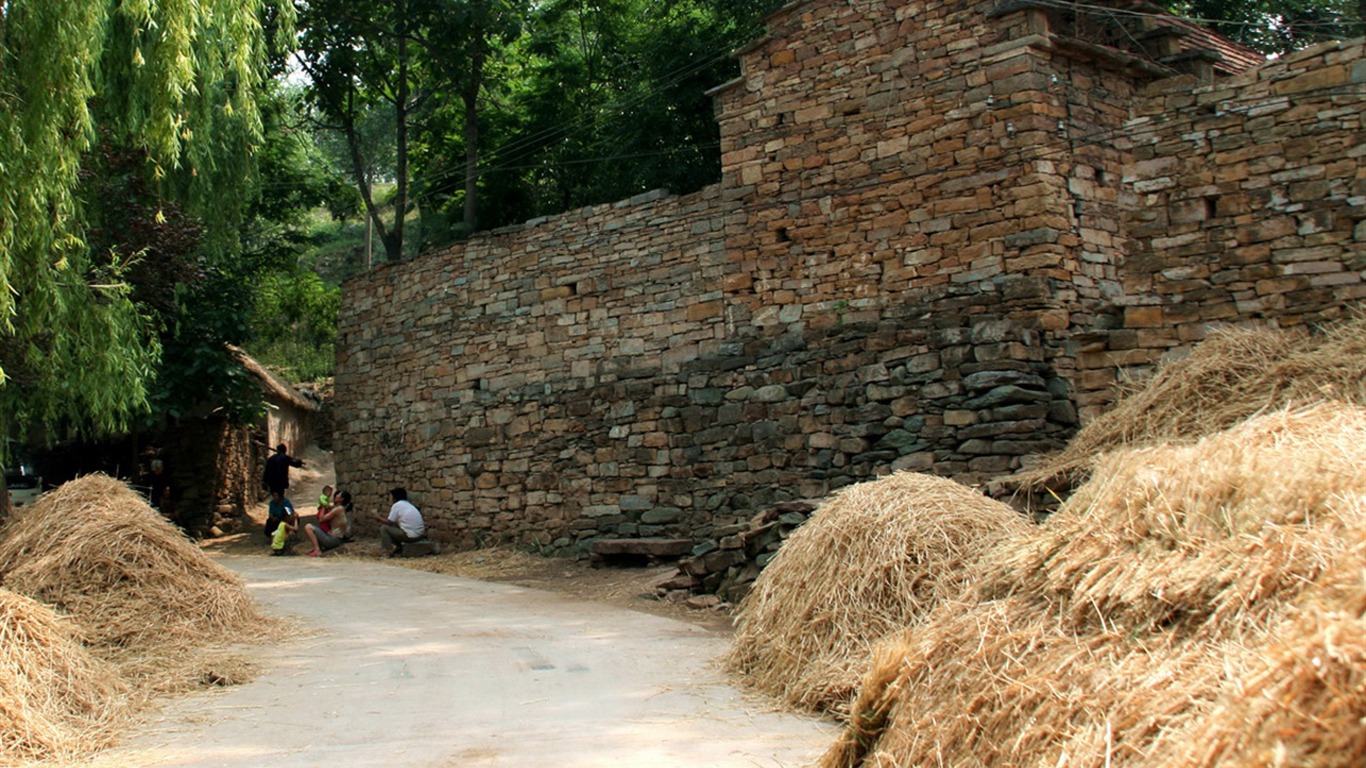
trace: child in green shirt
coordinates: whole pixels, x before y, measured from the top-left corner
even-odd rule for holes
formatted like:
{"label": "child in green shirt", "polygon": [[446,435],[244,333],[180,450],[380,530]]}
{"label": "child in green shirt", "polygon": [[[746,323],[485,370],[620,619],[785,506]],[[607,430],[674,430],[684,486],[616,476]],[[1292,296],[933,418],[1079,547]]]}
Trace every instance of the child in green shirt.
{"label": "child in green shirt", "polygon": [[289,541],[290,537],[296,529],[295,525],[287,520],[282,520],[272,533],[271,554],[277,556],[288,554]]}

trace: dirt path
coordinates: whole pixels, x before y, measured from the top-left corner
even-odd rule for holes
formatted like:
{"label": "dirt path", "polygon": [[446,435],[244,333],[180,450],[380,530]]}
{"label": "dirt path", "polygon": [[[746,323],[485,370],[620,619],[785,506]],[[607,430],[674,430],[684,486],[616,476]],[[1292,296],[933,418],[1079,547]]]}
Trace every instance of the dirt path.
{"label": "dirt path", "polygon": [[[677,572],[673,566],[629,568],[593,568],[588,563],[560,558],[543,558],[512,549],[500,548],[473,552],[447,553],[439,556],[408,560],[382,561],[388,564],[449,575],[515,585],[560,593],[577,599],[600,603],[682,621],[720,633],[728,634],[733,630],[728,609],[699,610],[655,599],[654,586]],[[317,497],[324,485],[336,485],[332,454],[313,447],[300,456],[306,466],[291,470],[291,499],[302,517],[314,514]],[[253,522],[252,530],[243,534],[205,542],[204,547],[208,552],[225,555],[264,556],[266,540],[259,530],[266,517],[266,502],[261,502],[247,511]],[[323,559],[352,558],[379,562],[378,543],[362,539]]]}
{"label": "dirt path", "polygon": [[725,638],[696,626],[526,588],[467,580],[359,560],[225,556],[220,561],[242,574],[254,596],[271,612],[293,616],[318,634],[261,651],[270,661],[254,683],[173,701],[154,726],[132,736],[125,746],[102,754],[96,766],[196,767],[391,766],[395,768],[445,766],[637,766],[655,768],[807,765],[832,738],[832,726],[817,720],[773,712],[765,702],[747,698],[730,686],[712,661],[725,650]]}
{"label": "dirt path", "polygon": [[279,557],[220,554],[219,561],[242,574],[252,594],[270,613],[294,617],[313,634],[261,649],[262,675],[253,683],[169,701],[159,717],[92,763],[91,768],[128,766],[210,768],[391,766],[395,768],[448,766],[683,767],[797,766],[809,764],[833,740],[834,726],[816,719],[775,712],[770,703],[737,692],[714,662],[727,648],[727,636],[699,626],[533,589],[434,574],[358,558]]}
{"label": "dirt path", "polygon": [[[503,584],[402,567],[365,552],[319,558],[269,556],[259,530],[205,546],[221,563],[242,574],[252,595],[271,613],[295,618],[310,633],[260,651],[262,674],[252,683],[174,700],[117,748],[100,754],[88,768],[156,767],[357,766],[535,766],[595,767],[794,766],[810,764],[831,741],[836,728],[823,720],[777,712],[771,702],[738,692],[716,664],[729,642],[727,617],[689,611],[691,622],[645,614],[642,607],[682,608],[640,598],[662,570],[598,571],[573,563],[502,551],[454,555],[443,568],[469,568]],[[293,498],[313,500],[322,485],[332,483],[330,457],[314,451],[293,478]],[[519,580],[558,592],[514,584]],[[263,504],[251,513],[260,522]],[[411,561],[430,565],[439,557]]]}

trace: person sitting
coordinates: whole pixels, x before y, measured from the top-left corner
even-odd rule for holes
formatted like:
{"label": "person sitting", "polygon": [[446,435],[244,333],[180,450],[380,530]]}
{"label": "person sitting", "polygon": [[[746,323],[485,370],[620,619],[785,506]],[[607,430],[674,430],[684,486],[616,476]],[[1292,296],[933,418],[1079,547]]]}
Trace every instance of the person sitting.
{"label": "person sitting", "polygon": [[390,492],[393,502],[388,517],[375,516],[375,520],[381,524],[380,534],[382,551],[389,557],[396,557],[401,553],[403,544],[421,540],[425,535],[425,525],[421,514],[417,507],[407,500],[406,490],[401,487],[395,487]]}
{"label": "person sitting", "polygon": [[318,524],[307,523],[303,529],[304,535],[312,545],[312,550],[307,553],[308,556],[319,557],[325,552],[339,547],[350,534],[350,513],[352,506],[351,495],[345,490],[336,494],[334,503],[326,507],[319,507]]}
{"label": "person sitting", "polygon": [[271,499],[268,506],[268,514],[264,528],[264,532],[268,540],[273,538],[279,526],[283,523],[288,523],[292,532],[298,522],[298,516],[290,500],[286,498],[281,490],[272,490]]}

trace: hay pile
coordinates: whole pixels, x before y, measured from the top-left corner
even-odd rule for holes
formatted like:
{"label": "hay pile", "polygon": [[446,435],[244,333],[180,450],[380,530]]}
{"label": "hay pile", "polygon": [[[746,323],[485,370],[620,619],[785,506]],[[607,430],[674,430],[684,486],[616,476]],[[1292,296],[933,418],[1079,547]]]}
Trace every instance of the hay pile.
{"label": "hay pile", "polygon": [[761,575],[737,612],[737,631],[727,665],[758,689],[805,710],[846,709],[860,677],[867,671],[873,644],[915,623],[943,601],[960,596],[982,552],[998,539],[1021,536],[1028,523],[1010,508],[948,479],[900,472],[886,478],[845,488],[827,500],[809,521],[793,533]]}
{"label": "hay pile", "polygon": [[1328,404],[1266,415],[1195,443],[1121,451],[1102,458],[1091,480],[1045,524],[986,555],[977,591],[958,603],[944,605],[880,650],[855,706],[850,725],[822,763],[843,768],[862,765],[1051,766],[1362,765],[1360,718],[1366,711],[1361,662],[1366,653],[1360,559],[1366,535],[1366,408]]}
{"label": "hay pile", "polygon": [[93,657],[73,635],[73,627],[44,604],[0,588],[0,764],[9,765],[50,757],[69,759],[112,742],[113,729],[127,705],[127,687],[108,665]]}
{"label": "hay pile", "polygon": [[67,483],[16,514],[0,537],[0,567],[7,587],[48,604],[73,617],[82,628],[84,641],[95,647],[146,652],[170,644],[178,646],[239,635],[264,622],[237,575],[214,562],[170,523],[150,509],[143,498],[121,483],[104,475],[92,475]]}
{"label": "hay pile", "polygon": [[1116,406],[1083,428],[1062,452],[1034,471],[1015,476],[1013,483],[1029,489],[1064,488],[1087,479],[1098,455],[1127,446],[1152,445],[1193,440],[1230,428],[1257,414],[1329,401],[1366,405],[1366,318],[1357,318],[1336,324],[1322,333],[1272,329],[1224,329],[1214,332],[1186,358],[1163,367],[1144,388],[1128,394]]}
{"label": "hay pile", "polygon": [[[1217,764],[1269,768],[1281,766],[1313,766],[1317,768],[1356,768],[1366,764],[1366,629],[1366,546],[1359,546],[1349,553],[1281,626],[1270,631],[1263,646],[1244,655],[1256,663],[1226,686],[1211,715],[1191,728],[1180,740],[1181,746],[1162,763],[1162,768],[1211,768]],[[1366,545],[1366,535],[1358,543]]]}
{"label": "hay pile", "polygon": [[[0,648],[0,669],[22,670],[29,680],[48,681],[34,685],[5,682],[0,704],[0,761],[79,754],[104,743],[120,713],[127,714],[156,694],[238,682],[249,677],[252,669],[244,654],[225,646],[280,636],[283,626],[259,614],[237,575],[219,566],[125,485],[100,474],[69,482],[16,512],[0,532],[0,566],[5,588],[26,597],[10,596],[5,604],[7,641]],[[50,728],[41,713],[52,706],[65,713]],[[55,611],[64,617],[62,621],[40,618]]]}

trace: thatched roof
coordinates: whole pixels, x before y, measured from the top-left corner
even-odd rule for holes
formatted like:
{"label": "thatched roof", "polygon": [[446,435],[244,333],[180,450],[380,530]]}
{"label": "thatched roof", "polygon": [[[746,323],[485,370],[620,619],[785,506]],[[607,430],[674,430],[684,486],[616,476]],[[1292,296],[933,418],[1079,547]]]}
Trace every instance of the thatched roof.
{"label": "thatched roof", "polygon": [[318,404],[304,396],[298,391],[243,350],[232,345],[228,345],[247,371],[253,375],[260,383],[267,396],[296,408],[309,412],[317,412]]}

